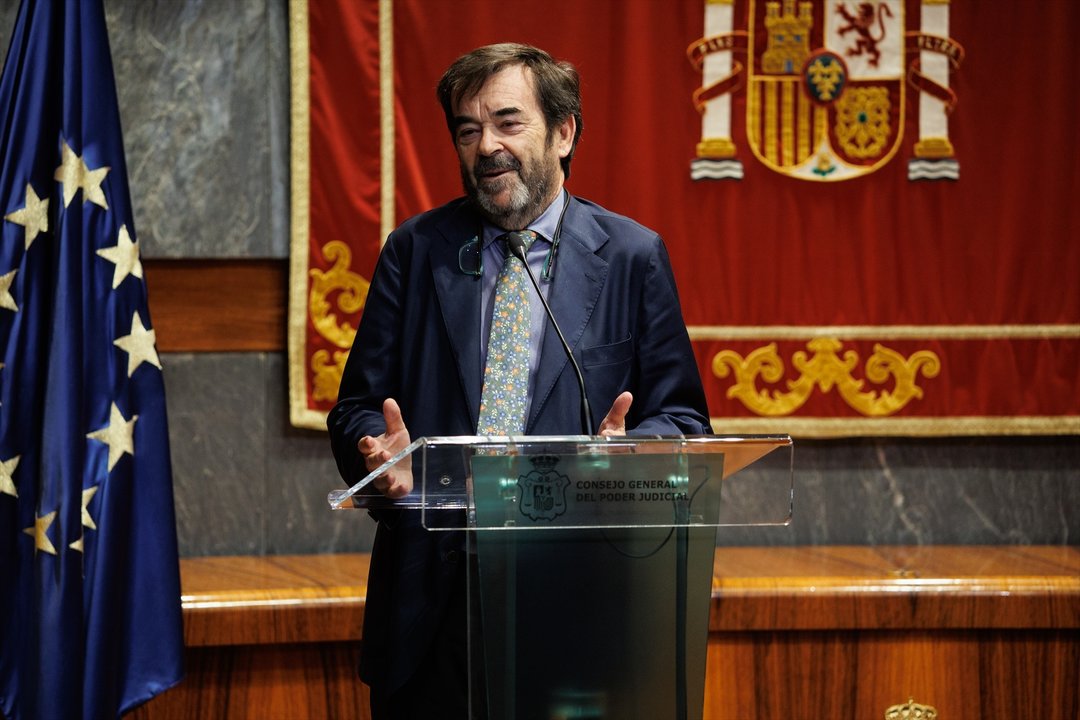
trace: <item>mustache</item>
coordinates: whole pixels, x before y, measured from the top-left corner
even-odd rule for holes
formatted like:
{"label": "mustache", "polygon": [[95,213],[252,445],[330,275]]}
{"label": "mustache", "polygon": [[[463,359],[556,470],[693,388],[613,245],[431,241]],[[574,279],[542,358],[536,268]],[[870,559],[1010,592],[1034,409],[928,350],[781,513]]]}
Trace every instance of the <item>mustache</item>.
{"label": "mustache", "polygon": [[473,176],[477,177],[495,172],[500,172],[509,170],[516,171],[520,171],[521,167],[521,163],[513,156],[500,154],[488,157],[483,156],[479,157],[475,163],[473,169]]}

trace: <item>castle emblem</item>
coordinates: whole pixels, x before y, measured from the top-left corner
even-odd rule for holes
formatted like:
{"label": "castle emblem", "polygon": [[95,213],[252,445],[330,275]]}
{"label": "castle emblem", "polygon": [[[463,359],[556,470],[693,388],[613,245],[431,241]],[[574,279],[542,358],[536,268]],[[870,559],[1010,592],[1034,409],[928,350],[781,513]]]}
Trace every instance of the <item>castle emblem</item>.
{"label": "castle emblem", "polygon": [[554,456],[531,456],[530,461],[534,467],[532,471],[518,478],[519,500],[518,505],[522,514],[533,520],[553,520],[563,514],[567,510],[566,497],[566,490],[570,484],[569,477],[554,470],[560,458]]}
{"label": "castle emblem", "polygon": [[705,35],[686,51],[692,64],[703,73],[703,87],[694,94],[694,103],[702,117],[702,138],[690,168],[693,179],[742,179],[744,169],[733,134],[732,96],[745,92],[745,142],[753,156],[765,166],[796,179],[836,181],[861,177],[882,167],[895,157],[904,137],[909,101],[917,102],[918,137],[909,166],[909,179],[958,179],[959,166],[948,138],[948,115],[957,99],[948,86],[949,74],[962,60],[962,48],[948,37],[948,1],[923,0],[919,32],[907,32],[904,0],[845,1],[827,0],[747,0],[747,29],[734,28],[736,0],[705,0]]}

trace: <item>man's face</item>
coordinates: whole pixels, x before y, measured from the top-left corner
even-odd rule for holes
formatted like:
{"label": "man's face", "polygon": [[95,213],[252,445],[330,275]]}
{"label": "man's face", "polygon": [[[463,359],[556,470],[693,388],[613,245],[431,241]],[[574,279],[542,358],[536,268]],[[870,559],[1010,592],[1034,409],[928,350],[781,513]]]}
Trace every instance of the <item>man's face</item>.
{"label": "man's face", "polygon": [[465,193],[475,201],[490,221],[506,230],[522,229],[539,216],[555,197],[563,181],[560,159],[568,154],[575,129],[574,120],[570,118],[550,133],[536,95],[531,71],[520,64],[503,69],[489,78],[475,95],[461,99],[454,107],[456,126],[454,137]]}

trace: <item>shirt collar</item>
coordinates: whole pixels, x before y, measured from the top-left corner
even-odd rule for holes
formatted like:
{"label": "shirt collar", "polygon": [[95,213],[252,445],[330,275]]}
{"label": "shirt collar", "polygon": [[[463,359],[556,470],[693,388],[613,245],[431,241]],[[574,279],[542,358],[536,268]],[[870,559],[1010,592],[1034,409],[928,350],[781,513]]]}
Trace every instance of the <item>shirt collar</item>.
{"label": "shirt collar", "polygon": [[[568,201],[568,193],[562,188],[556,198],[538,218],[528,225],[526,229],[533,230],[540,236],[536,242],[546,241],[550,243],[553,239],[563,209]],[[495,239],[506,233],[504,229],[498,227],[484,220],[483,225],[483,247],[485,251]]]}

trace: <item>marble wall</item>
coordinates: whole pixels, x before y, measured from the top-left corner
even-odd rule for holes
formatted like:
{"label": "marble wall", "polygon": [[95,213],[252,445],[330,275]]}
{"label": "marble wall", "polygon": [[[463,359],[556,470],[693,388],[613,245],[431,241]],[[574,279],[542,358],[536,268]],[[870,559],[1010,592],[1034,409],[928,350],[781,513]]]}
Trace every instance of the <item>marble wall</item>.
{"label": "marble wall", "polygon": [[288,255],[289,109],[289,73],[287,0],[138,0],[109,0],[105,1],[136,220],[142,251],[146,257],[284,257]]}
{"label": "marble wall", "polygon": [[[138,230],[145,258],[288,257],[288,44],[286,0],[105,0]],[[1076,543],[1080,540],[1080,445],[1076,437],[1046,438],[860,439],[796,443],[795,518],[788,527],[721,529],[721,544]],[[340,485],[325,434],[290,428],[287,417],[286,358],[280,353],[164,354],[180,547],[183,555],[301,553],[369,549],[374,523],[361,512],[330,512],[325,493]],[[0,25],[5,49],[17,8],[16,0],[0,0]]]}

